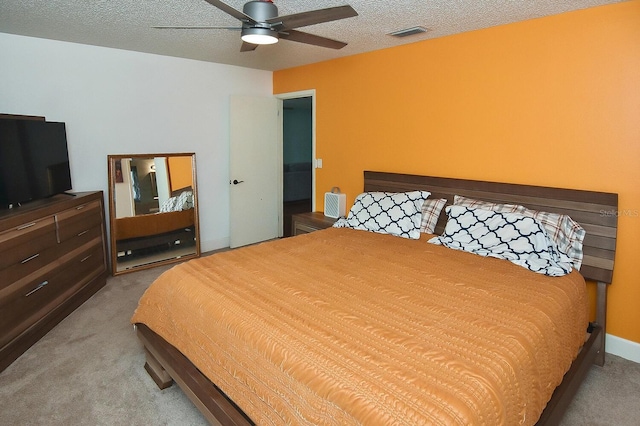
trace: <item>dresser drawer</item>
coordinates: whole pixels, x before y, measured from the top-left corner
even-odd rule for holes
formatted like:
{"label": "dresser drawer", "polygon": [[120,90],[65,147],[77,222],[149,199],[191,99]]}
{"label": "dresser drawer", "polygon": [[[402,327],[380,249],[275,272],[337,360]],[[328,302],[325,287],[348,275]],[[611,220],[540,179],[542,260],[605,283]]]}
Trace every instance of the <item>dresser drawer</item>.
{"label": "dresser drawer", "polygon": [[88,282],[106,269],[103,260],[103,248],[100,240],[96,239],[66,257],[65,261],[56,268],[52,269],[43,268],[40,274],[33,274],[28,281],[22,280],[16,283],[10,288],[5,288],[0,301],[0,309],[4,312],[0,319],[0,330],[4,330],[0,338],[0,348],[23,332],[80,289]]}
{"label": "dresser drawer", "polygon": [[62,257],[76,248],[85,244],[96,238],[101,237],[102,231],[102,227],[94,227],[83,233],[65,241],[59,244],[56,244],[36,253],[29,252],[29,256],[8,266],[4,269],[0,269],[0,291],[4,288],[11,285],[15,282],[51,264],[55,263]]}
{"label": "dresser drawer", "polygon": [[0,211],[0,371],[2,371],[78,306],[90,297],[106,283],[108,260],[106,256],[103,192],[81,192],[74,195],[58,195],[9,210]]}
{"label": "dresser drawer", "polygon": [[102,206],[100,201],[94,201],[62,212],[56,215],[58,231],[58,235],[60,242],[73,238],[84,233],[93,228],[101,227],[102,223]]}
{"label": "dresser drawer", "polygon": [[55,221],[53,216],[49,216],[33,222],[26,223],[13,229],[0,233],[0,270],[1,270],[13,264],[21,262],[57,244],[56,229]]}

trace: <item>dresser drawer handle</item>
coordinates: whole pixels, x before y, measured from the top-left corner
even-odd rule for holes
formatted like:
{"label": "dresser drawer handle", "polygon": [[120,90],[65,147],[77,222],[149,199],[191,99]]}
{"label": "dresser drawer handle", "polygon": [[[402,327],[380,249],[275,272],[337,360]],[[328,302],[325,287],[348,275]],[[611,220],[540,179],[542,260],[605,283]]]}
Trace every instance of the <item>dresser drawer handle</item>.
{"label": "dresser drawer handle", "polygon": [[37,253],[21,261],[21,264],[24,264],[38,257],[39,255],[39,253]]}
{"label": "dresser drawer handle", "polygon": [[27,297],[39,290],[48,284],[50,283],[48,281],[44,281],[41,283],[32,290],[25,295],[25,297]]}
{"label": "dresser drawer handle", "polygon": [[76,210],[80,210],[85,208],[85,205],[80,205],[82,206],[78,206],[77,205]]}
{"label": "dresser drawer handle", "polygon": [[77,234],[78,238],[79,237],[87,233],[88,232],[90,231],[88,230],[84,230],[86,231],[83,231]]}
{"label": "dresser drawer handle", "polygon": [[81,259],[80,263],[82,263],[90,258],[92,255],[89,255],[87,256],[82,259]]}
{"label": "dresser drawer handle", "polygon": [[36,225],[36,222],[34,222],[32,223],[26,224],[21,226],[15,229],[19,231]]}

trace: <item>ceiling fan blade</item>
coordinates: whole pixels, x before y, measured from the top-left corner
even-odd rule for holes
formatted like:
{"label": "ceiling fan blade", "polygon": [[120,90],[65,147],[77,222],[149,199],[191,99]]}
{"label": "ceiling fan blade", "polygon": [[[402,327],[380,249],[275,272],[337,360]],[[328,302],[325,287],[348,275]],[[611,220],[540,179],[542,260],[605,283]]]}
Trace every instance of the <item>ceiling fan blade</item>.
{"label": "ceiling fan blade", "polygon": [[252,18],[243,12],[236,9],[218,0],[205,0],[205,1],[221,10],[234,17],[244,22],[255,23],[256,21]]}
{"label": "ceiling fan blade", "polygon": [[247,43],[248,42],[243,42],[240,50],[242,52],[251,51],[255,50],[258,46],[257,44]]}
{"label": "ceiling fan blade", "polygon": [[198,29],[196,30],[205,29],[217,29],[234,30],[238,30],[238,31],[242,29],[241,27],[232,27],[210,26],[154,26],[151,28],[158,29]]}
{"label": "ceiling fan blade", "polygon": [[279,33],[279,38],[297,42],[309,44],[329,48],[336,49],[340,49],[346,46],[347,43],[319,36],[304,32],[293,30],[286,30],[288,31]]}
{"label": "ceiling fan blade", "polygon": [[322,9],[277,17],[268,20],[265,22],[272,24],[272,28],[276,30],[290,29],[347,18],[357,16],[358,14],[350,5],[344,5],[346,6],[341,6]]}

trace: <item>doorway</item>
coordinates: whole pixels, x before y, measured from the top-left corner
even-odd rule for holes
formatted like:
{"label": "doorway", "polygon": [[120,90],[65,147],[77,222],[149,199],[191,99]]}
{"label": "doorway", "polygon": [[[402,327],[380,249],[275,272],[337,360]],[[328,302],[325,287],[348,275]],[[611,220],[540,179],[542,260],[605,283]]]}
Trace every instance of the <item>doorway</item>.
{"label": "doorway", "polygon": [[298,213],[309,212],[313,211],[313,97],[308,95],[303,97],[282,99],[283,122],[282,120],[283,160],[283,237],[288,237],[292,235],[292,215]]}

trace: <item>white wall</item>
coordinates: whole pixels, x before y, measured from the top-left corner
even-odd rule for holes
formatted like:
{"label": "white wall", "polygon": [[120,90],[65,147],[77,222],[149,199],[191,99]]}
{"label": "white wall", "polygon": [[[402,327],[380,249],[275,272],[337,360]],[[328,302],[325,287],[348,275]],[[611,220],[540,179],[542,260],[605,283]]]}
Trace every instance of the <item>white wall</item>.
{"label": "white wall", "polygon": [[195,152],[196,156],[202,250],[206,251],[228,246],[229,230],[229,97],[236,94],[262,96],[272,96],[272,72],[197,61],[6,34],[0,33],[0,113],[46,116],[48,121],[62,121],[66,123],[73,187],[74,191],[103,190],[107,194],[107,154]]}

